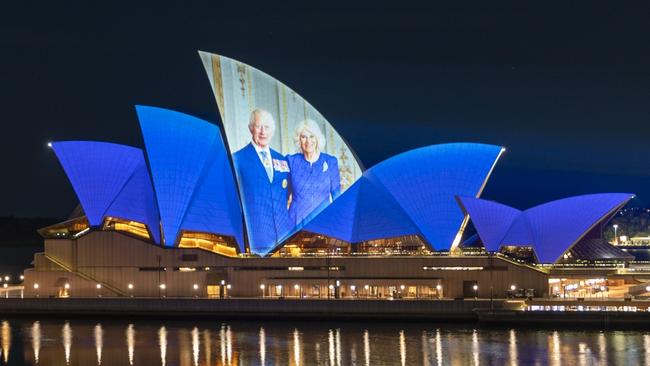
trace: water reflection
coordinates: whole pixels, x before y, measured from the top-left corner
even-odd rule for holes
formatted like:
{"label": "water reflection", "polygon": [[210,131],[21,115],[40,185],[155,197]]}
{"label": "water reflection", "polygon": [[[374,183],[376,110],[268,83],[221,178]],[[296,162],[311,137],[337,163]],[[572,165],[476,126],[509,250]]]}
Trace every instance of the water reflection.
{"label": "water reflection", "polygon": [[511,329],[509,333],[509,357],[510,365],[517,365],[518,358],[517,345],[516,337],[516,333],[514,329]]}
{"label": "water reflection", "polygon": [[472,347],[473,363],[471,364],[478,366],[479,364],[479,347],[478,334],[476,329],[474,329],[472,333]]}
{"label": "water reflection", "polygon": [[204,341],[203,341],[205,352],[204,351],[205,357],[205,362],[206,366],[211,364],[212,356],[212,348],[211,335],[210,330],[207,329],[203,331],[203,337]]}
{"label": "water reflection", "polygon": [[72,344],[72,330],[70,326],[69,322],[66,322],[62,328],[61,334],[62,338],[62,342],[64,347],[65,360],[66,364],[70,364],[70,356]]}
{"label": "water reflection", "polygon": [[103,342],[103,332],[102,328],[100,324],[97,324],[94,329],[94,335],[95,345],[97,357],[97,365],[101,365],[102,356]]}
{"label": "water reflection", "polygon": [[341,365],[341,332],[339,328],[337,328],[335,332],[336,346],[336,365],[339,366]]}
{"label": "water reflection", "polygon": [[551,335],[548,340],[549,347],[548,348],[549,356],[548,354],[549,360],[551,365],[560,365],[560,339],[558,331],[553,331]]}
{"label": "water reflection", "polygon": [[9,360],[9,355],[11,344],[11,328],[8,321],[2,321],[0,333],[2,338],[2,350],[4,363],[7,364]]}
{"label": "water reflection", "polygon": [[599,360],[598,364],[603,365],[605,365],[606,360],[607,356],[606,343],[605,335],[601,332],[599,335],[598,340],[599,356]]}
{"label": "water reflection", "polygon": [[163,324],[147,322],[132,324],[113,320],[98,322],[76,320],[72,323],[54,320],[0,320],[0,364],[57,365],[138,365],[147,366],[168,365],[191,366],[242,365],[255,364],[260,365],[343,365],[354,364],[367,365],[386,364],[409,365],[467,365],[486,364],[522,365],[569,364],[582,365],[631,364],[650,364],[650,332],[629,331],[601,332],[594,330],[563,331],[519,329],[473,329],[458,325],[435,326],[416,324],[351,324],[292,322],[231,322],[220,324],[206,322],[198,326],[178,321]]}
{"label": "water reflection", "polygon": [[293,336],[293,347],[294,353],[293,351],[294,359],[294,363],[295,365],[299,365],[301,364],[300,359],[300,340],[299,333],[297,329],[294,329]]}
{"label": "water reflection", "polygon": [[197,327],[193,327],[191,335],[192,335],[192,352],[194,364],[194,366],[198,366],[199,360],[199,346],[200,348],[199,339],[199,331]]}
{"label": "water reflection", "polygon": [[436,329],[436,335],[435,339],[436,347],[436,357],[437,365],[442,365],[442,345],[441,338],[440,329]]}
{"label": "water reflection", "polygon": [[133,365],[134,364],[134,360],[135,338],[135,333],[134,326],[133,324],[129,324],[127,328],[125,336],[126,336],[126,340],[127,348],[128,355],[129,365]]}
{"label": "water reflection", "polygon": [[265,365],[266,355],[266,338],[265,331],[263,327],[260,327],[259,335],[260,361],[261,365],[263,366]]}
{"label": "water reflection", "polygon": [[35,363],[38,364],[39,362],[39,356],[41,345],[41,330],[40,323],[39,321],[35,321],[32,326],[31,329],[32,348],[33,350]]}
{"label": "water reflection", "polygon": [[232,348],[232,334],[231,327],[228,325],[226,328],[226,359],[228,364],[232,364],[232,353],[233,355]]}
{"label": "water reflection", "polygon": [[220,345],[221,363],[222,365],[226,363],[226,333],[225,329],[226,325],[222,324],[220,330],[219,341],[220,339]]}
{"label": "water reflection", "polygon": [[364,350],[365,364],[366,366],[370,365],[370,348],[369,333],[367,329],[364,332],[363,336]]}
{"label": "water reflection", "polygon": [[334,333],[332,329],[328,330],[328,339],[329,359],[329,365],[335,365],[335,354],[334,337]]}
{"label": "water reflection", "polygon": [[406,348],[404,331],[400,329],[399,336],[400,358],[402,366],[406,365]]}
{"label": "water reflection", "polygon": [[159,329],[158,334],[158,340],[160,351],[161,366],[165,366],[166,364],[167,348],[167,332],[166,328],[163,326]]}

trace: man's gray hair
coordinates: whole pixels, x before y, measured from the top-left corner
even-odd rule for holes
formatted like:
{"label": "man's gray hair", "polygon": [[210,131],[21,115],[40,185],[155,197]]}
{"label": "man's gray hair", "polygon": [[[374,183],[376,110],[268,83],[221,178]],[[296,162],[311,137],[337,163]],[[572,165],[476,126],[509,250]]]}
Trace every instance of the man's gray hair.
{"label": "man's gray hair", "polygon": [[251,112],[250,116],[249,125],[248,123],[249,130],[252,130],[256,120],[256,116],[259,116],[261,122],[262,122],[266,121],[271,123],[275,130],[275,121],[271,113],[266,110],[261,108],[257,108]]}

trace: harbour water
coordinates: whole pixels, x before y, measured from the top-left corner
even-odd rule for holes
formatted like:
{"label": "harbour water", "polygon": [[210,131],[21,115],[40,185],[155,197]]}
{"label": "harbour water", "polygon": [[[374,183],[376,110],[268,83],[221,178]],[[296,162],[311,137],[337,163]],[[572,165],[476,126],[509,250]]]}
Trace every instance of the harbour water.
{"label": "harbour water", "polygon": [[497,328],[479,327],[475,324],[368,322],[245,321],[227,320],[168,321],[105,319],[18,319],[3,319],[0,324],[0,365],[161,365],[165,366],[264,365],[548,365],[627,365],[650,364],[650,331],[632,330]]}

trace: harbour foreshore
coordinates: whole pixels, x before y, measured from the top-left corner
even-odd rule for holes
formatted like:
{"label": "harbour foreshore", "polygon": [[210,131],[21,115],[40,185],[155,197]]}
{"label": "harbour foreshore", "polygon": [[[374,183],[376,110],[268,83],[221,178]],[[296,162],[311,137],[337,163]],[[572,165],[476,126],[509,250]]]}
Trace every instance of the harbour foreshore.
{"label": "harbour foreshore", "polygon": [[528,300],[496,299],[377,300],[369,299],[307,299],[235,298],[217,299],[193,298],[0,298],[0,314],[7,316],[28,316],[35,315],[61,317],[84,317],[88,316],[115,317],[195,318],[199,317],[257,319],[346,319],[391,321],[396,320],[467,321],[485,324],[520,325],[531,324],[562,327],[573,324],[581,324],[597,326],[650,326],[650,300],[633,301],[615,300],[560,300],[542,299]]}

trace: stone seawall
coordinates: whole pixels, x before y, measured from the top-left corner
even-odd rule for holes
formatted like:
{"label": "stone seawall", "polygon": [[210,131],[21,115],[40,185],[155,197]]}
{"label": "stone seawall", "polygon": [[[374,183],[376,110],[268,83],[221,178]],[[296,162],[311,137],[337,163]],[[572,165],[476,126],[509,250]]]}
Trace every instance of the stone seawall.
{"label": "stone seawall", "polygon": [[477,320],[475,309],[492,307],[500,310],[506,302],[502,300],[494,300],[490,306],[490,300],[483,299],[477,300],[399,300],[287,299],[259,299],[245,298],[223,299],[179,298],[69,298],[65,299],[53,298],[9,298],[0,300],[0,313],[8,315],[103,316],[202,317],[273,318],[348,318],[389,320],[394,319],[468,320]]}

